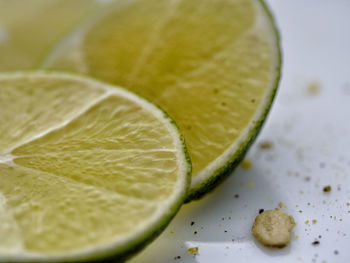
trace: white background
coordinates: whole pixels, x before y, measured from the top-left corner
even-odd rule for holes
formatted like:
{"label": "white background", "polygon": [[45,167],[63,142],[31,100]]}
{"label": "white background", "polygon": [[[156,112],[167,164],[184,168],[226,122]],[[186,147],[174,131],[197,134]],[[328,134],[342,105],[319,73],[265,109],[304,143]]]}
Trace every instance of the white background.
{"label": "white background", "polygon": [[[160,237],[130,262],[135,263],[165,263],[184,262],[188,263],[275,262],[350,262],[350,208],[347,204],[350,200],[350,0],[268,0],[281,32],[284,57],[282,80],[278,94],[268,119],[256,142],[249,152],[247,157],[252,163],[252,167],[249,171],[239,167],[231,177],[214,192],[201,200],[184,206],[174,220]],[[292,243],[284,249],[267,249],[258,244],[251,235],[250,229],[259,209],[274,209],[280,201],[286,206],[283,210],[294,216],[297,225],[293,231]],[[262,150],[258,144],[263,141],[270,141],[273,145],[272,149]],[[198,255],[194,256],[186,252],[189,247],[199,247]],[[319,92],[309,93],[309,85],[320,86]],[[330,193],[323,193],[323,186],[331,185],[332,189]],[[316,246],[311,243],[317,239],[321,243]],[[310,221],[317,220],[315,224]]]}

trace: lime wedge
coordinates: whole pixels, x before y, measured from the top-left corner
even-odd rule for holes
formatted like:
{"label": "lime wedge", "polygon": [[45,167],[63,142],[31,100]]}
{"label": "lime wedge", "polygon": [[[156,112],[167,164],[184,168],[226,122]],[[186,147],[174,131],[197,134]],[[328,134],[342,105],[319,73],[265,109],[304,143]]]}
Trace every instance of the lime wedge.
{"label": "lime wedge", "polygon": [[80,72],[120,85],[136,92],[158,104],[176,121],[185,137],[193,165],[193,178],[188,200],[199,198],[215,186],[235,168],[258,133],[271,105],[279,81],[281,60],[278,34],[270,13],[264,3],[258,0],[193,0],[189,1],[171,0],[166,1],[152,0],[135,0],[131,1],[118,1],[102,15],[83,24],[56,46],[42,65],[46,68]]}
{"label": "lime wedge", "polygon": [[70,262],[115,259],[121,261],[140,249],[158,235],[176,213],[186,197],[191,171],[183,140],[174,123],[165,113],[151,103],[128,91],[90,79],[66,74],[37,72],[0,74],[0,236],[5,237],[0,239],[0,262]]}

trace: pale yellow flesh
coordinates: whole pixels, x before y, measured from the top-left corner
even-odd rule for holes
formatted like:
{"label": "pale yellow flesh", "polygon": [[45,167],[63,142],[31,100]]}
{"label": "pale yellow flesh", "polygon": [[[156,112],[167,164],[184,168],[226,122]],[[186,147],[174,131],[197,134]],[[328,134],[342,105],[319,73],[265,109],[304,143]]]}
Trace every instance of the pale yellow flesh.
{"label": "pale yellow flesh", "polygon": [[[171,0],[167,1],[151,0],[119,1],[111,12],[98,21],[84,27],[75,35],[74,41],[68,40],[59,45],[47,61],[46,67],[56,69],[82,72],[128,88],[148,98],[158,104],[174,118],[185,137],[193,165],[193,182],[201,183],[195,177],[227,151],[249,125],[253,125],[257,115],[258,107],[265,103],[259,110],[263,112],[262,108],[266,108],[266,98],[271,96],[275,77],[277,53],[270,22],[260,2],[253,0],[193,0],[189,1]],[[222,160],[217,169],[229,160]]]}
{"label": "pale yellow flesh", "polygon": [[101,7],[97,0],[0,0],[0,71],[6,71],[16,69],[29,69],[37,66],[41,60],[58,40],[59,40],[78,23]]}
{"label": "pale yellow flesh", "polygon": [[148,108],[149,103],[139,101],[114,91],[102,89],[103,85],[74,78],[40,75],[33,76],[24,74],[16,77],[0,77],[0,236],[9,238],[0,240],[0,257],[14,254],[18,256],[34,253],[52,254],[73,252],[106,246],[133,238],[168,212],[169,199],[173,198],[184,185],[185,176],[178,157],[179,146],[168,124],[155,108]]}

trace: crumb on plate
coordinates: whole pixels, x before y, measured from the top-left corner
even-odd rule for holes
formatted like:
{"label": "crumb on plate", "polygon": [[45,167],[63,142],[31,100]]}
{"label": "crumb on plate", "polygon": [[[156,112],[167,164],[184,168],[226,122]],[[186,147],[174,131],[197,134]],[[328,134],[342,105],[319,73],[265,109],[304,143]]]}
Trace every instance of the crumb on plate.
{"label": "crumb on plate", "polygon": [[280,248],[286,246],[290,242],[291,236],[291,231],[295,226],[295,222],[293,217],[284,212],[274,209],[276,210],[268,210],[263,212],[257,216],[254,223],[252,228],[252,232],[256,239],[264,245],[272,247],[278,247]]}

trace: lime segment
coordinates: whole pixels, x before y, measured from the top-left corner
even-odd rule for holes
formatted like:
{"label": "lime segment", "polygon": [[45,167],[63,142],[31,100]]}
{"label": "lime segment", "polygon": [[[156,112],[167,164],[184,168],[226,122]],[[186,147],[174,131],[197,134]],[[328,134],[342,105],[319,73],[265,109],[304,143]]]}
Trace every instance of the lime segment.
{"label": "lime segment", "polygon": [[190,167],[183,140],[172,120],[161,110],[149,102],[125,90],[86,78],[58,73],[14,73],[0,75],[0,116],[5,116],[0,119],[0,206],[0,236],[9,235],[9,238],[0,242],[0,261],[83,261],[101,258],[115,258],[121,260],[150,241],[165,227],[184,201],[189,183]]}

